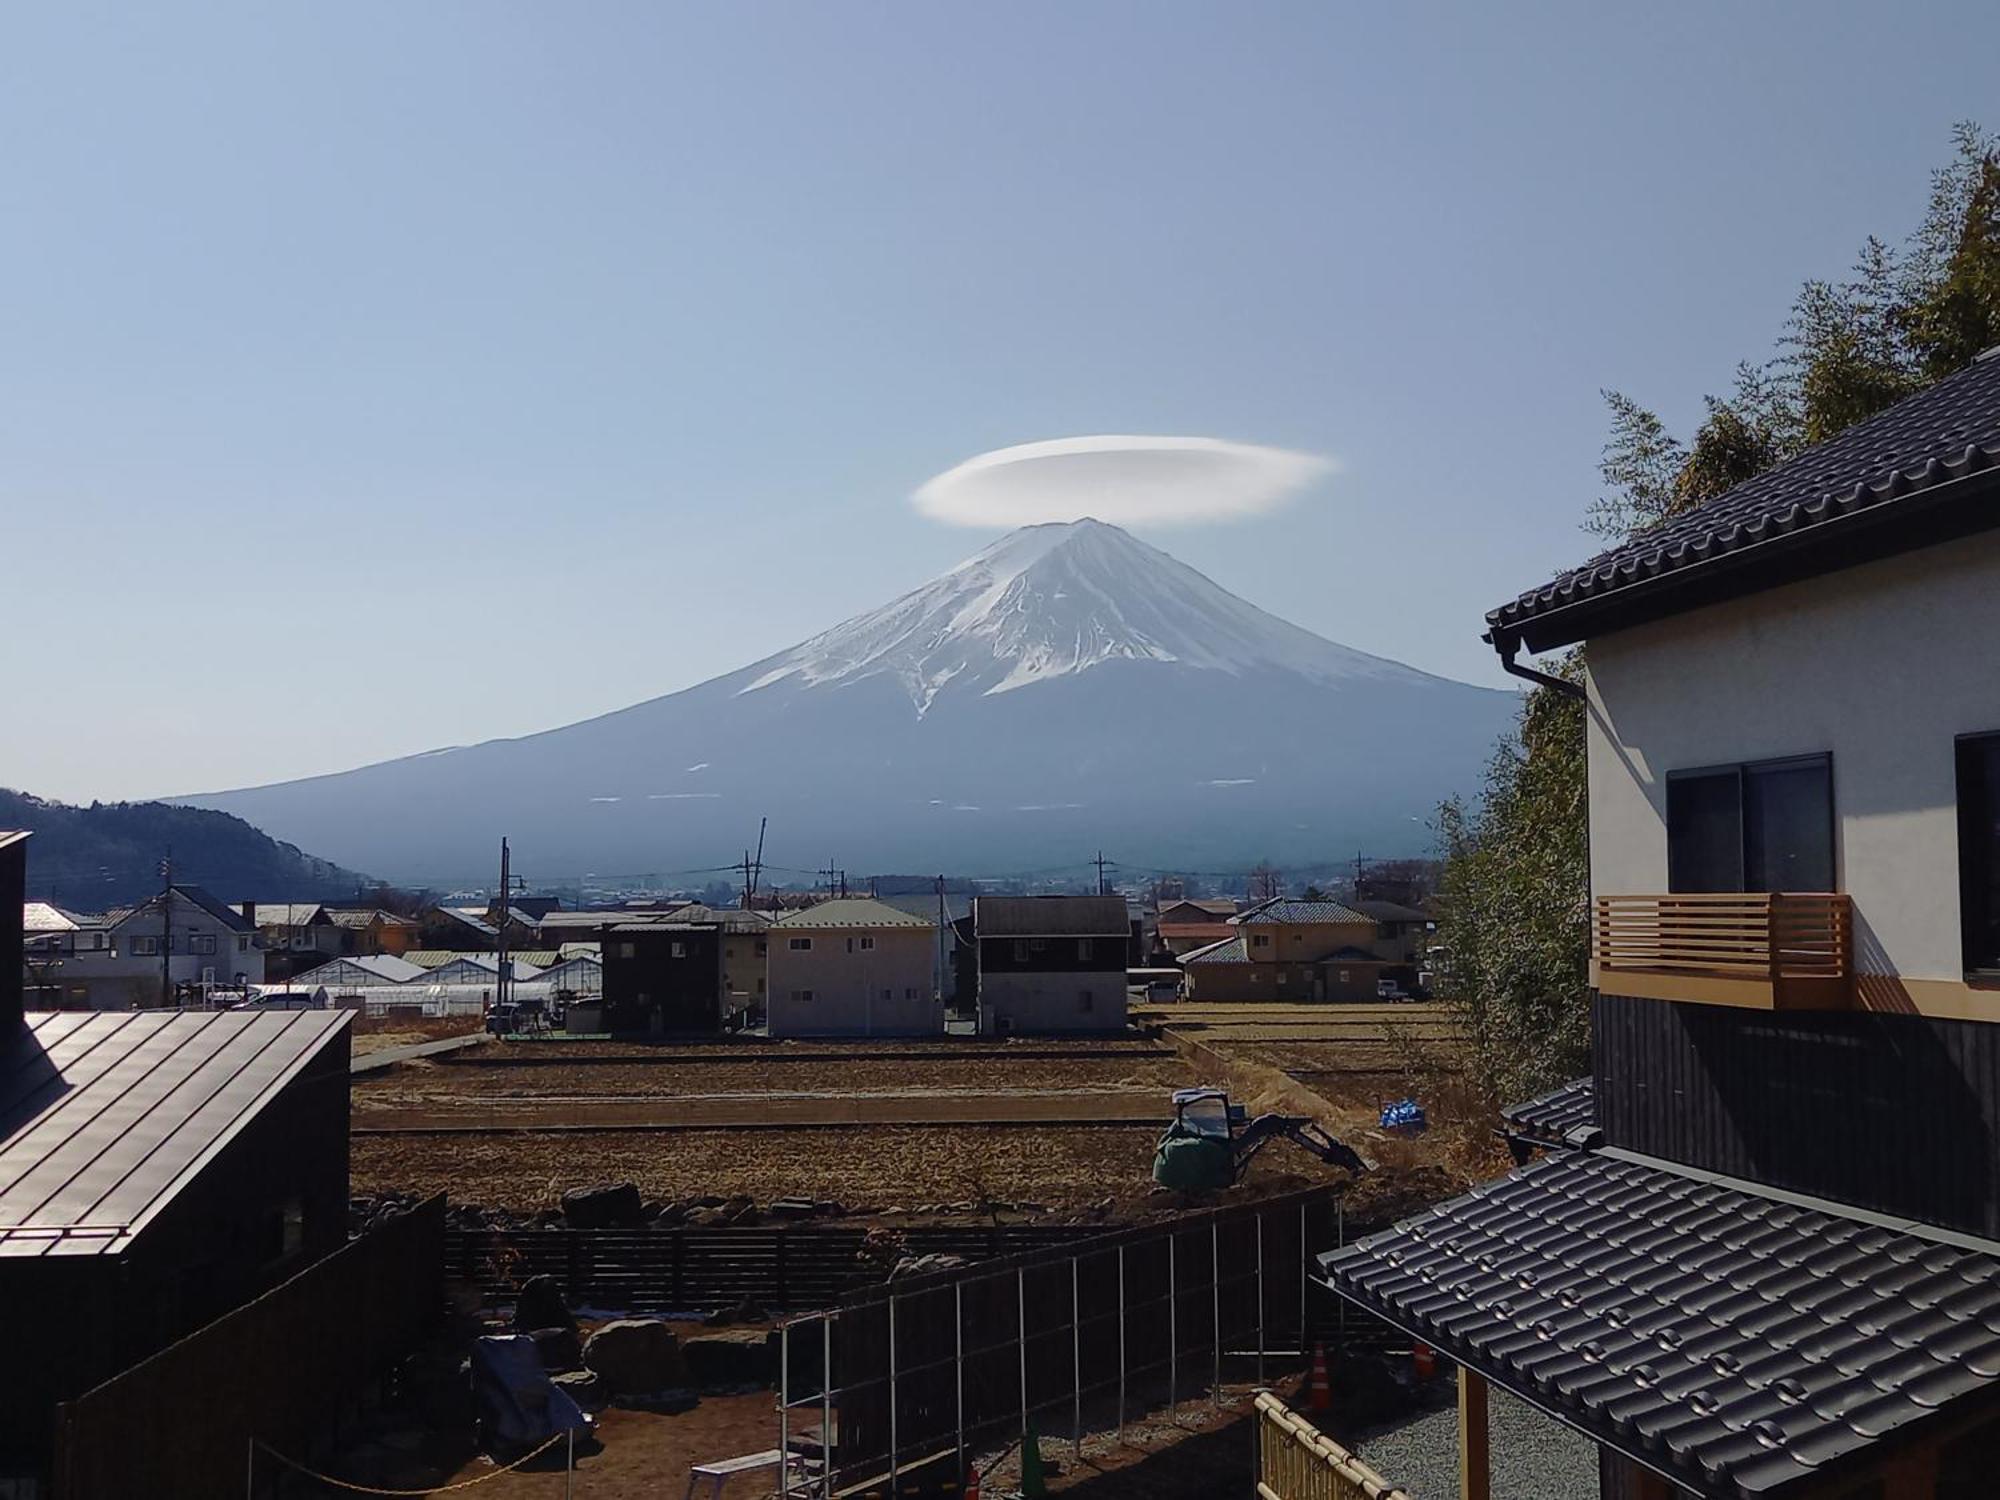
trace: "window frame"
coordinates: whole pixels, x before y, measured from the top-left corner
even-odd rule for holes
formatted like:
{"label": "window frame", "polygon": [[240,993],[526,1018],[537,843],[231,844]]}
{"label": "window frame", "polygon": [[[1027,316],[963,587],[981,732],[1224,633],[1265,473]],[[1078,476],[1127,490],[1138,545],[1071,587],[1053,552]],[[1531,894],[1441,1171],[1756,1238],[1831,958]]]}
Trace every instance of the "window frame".
{"label": "window frame", "polygon": [[791,952],[809,952],[813,950],[813,939],[809,936],[788,936],[787,943],[787,950]]}
{"label": "window frame", "polygon": [[[1954,829],[1958,887],[1961,963],[1965,976],[1990,982],[2000,978],[2000,952],[1976,955],[1973,935],[1975,883],[1967,877],[1975,875],[1974,850],[1968,846],[1969,811],[1966,800],[1965,765],[1967,750],[1988,746],[2000,747],[2000,731],[1982,731],[1954,736],[1953,746],[1954,796]],[[1991,805],[2000,801],[2000,777],[1984,789],[1989,803],[1984,811],[1989,824],[2000,809]],[[2000,886],[2000,876],[1979,879],[1976,892],[1991,906],[1997,897],[1993,887]]]}
{"label": "window frame", "polygon": [[1751,774],[1823,767],[1826,778],[1826,831],[1832,893],[1844,888],[1839,836],[1839,818],[1833,752],[1829,750],[1672,769],[1663,778],[1665,793],[1662,815],[1667,845],[1667,885],[1669,894],[1700,894],[1678,890],[1674,880],[1673,851],[1672,788],[1676,782],[1733,775],[1736,786],[1737,826],[1737,865],[1735,894],[1755,894],[1747,888],[1750,874],[1750,828],[1747,789]]}

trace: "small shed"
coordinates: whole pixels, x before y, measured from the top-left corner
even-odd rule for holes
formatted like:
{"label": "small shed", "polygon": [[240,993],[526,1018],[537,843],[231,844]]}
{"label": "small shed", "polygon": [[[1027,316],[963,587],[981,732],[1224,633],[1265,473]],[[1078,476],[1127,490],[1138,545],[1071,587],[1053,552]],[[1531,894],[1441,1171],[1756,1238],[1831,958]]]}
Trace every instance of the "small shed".
{"label": "small shed", "polygon": [[[87,1013],[0,1014],[0,1299],[14,1356],[0,1362],[0,1475],[37,1473],[52,1453],[54,1408],[254,1297],[344,1243],[348,1192],[348,1012],[312,1009],[267,1011]],[[0,954],[0,973],[19,973],[19,963]]]}

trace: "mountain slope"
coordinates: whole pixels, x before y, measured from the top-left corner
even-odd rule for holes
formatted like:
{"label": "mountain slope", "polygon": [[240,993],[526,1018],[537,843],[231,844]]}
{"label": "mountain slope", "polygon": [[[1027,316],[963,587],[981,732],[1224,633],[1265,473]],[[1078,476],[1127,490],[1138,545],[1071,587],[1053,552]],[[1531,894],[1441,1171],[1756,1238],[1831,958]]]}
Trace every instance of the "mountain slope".
{"label": "mountain slope", "polygon": [[207,887],[224,900],[316,900],[350,896],[372,882],[357,873],[309,856],[224,813],[155,802],[96,804],[81,808],[0,788],[0,828],[33,830],[28,859],[28,897],[92,913],[135,903],[160,889],[159,861],[171,849],[177,880]]}
{"label": "mountain slope", "polygon": [[434,752],[320,778],[180,800],[234,812],[276,832],[401,880],[442,880],[486,869],[503,831],[536,877],[636,875],[719,864],[737,855],[768,813],[774,848],[815,865],[830,856],[851,870],[884,867],[1000,870],[1072,860],[1100,845],[1129,862],[1217,867],[1253,858],[1420,851],[1438,799],[1469,787],[1513,712],[1515,695],[1451,682],[1330,642],[1266,613],[1115,527],[1084,521],[1023,529],[903,597],[742,670],[606,716],[523,738]]}

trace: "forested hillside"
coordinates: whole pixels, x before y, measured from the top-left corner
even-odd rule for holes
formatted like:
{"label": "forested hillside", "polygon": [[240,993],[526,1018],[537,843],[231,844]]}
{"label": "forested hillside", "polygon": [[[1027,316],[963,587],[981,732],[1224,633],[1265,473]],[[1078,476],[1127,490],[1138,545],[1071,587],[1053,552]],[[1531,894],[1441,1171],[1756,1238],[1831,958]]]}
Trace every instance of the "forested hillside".
{"label": "forested hillside", "polygon": [[155,802],[97,803],[82,808],[0,788],[0,829],[32,829],[28,855],[28,897],[91,913],[135,902],[160,887],[162,861],[170,856],[176,881],[204,886],[224,900],[306,900],[350,897],[372,880],[272,839],[234,815]]}

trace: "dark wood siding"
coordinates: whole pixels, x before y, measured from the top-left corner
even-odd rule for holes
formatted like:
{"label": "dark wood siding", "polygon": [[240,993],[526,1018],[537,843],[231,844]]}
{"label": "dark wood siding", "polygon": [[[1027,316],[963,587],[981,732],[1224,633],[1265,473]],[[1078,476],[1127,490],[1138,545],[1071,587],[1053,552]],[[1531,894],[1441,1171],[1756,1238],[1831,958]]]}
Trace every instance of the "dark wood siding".
{"label": "dark wood siding", "polygon": [[1607,1143],[1687,1165],[1989,1237],[2000,1237],[2000,1197],[1994,1184],[2000,1146],[2000,1025],[1897,1014],[1763,1012],[1600,994],[1593,1005],[1596,1106]]}
{"label": "dark wood siding", "polygon": [[609,1029],[617,1033],[710,1033],[719,1029],[721,1014],[721,936],[717,928],[661,928],[657,930],[609,931],[602,938],[603,996]]}
{"label": "dark wood siding", "polygon": [[[1124,973],[1128,964],[1128,938],[1123,934],[1091,937],[1059,936],[1036,938],[993,936],[979,938],[979,963],[982,971],[996,973],[1068,973],[1085,972]],[[1079,957],[1078,952],[1081,943],[1090,943],[1089,957]],[[1028,951],[1017,957],[1016,944],[1027,945]]]}

